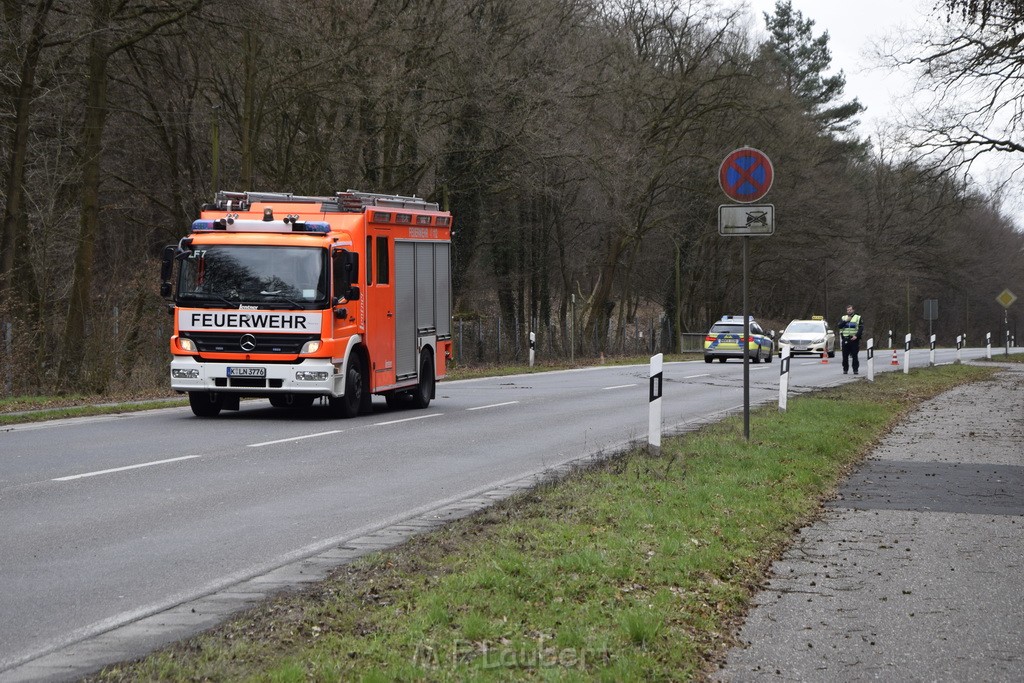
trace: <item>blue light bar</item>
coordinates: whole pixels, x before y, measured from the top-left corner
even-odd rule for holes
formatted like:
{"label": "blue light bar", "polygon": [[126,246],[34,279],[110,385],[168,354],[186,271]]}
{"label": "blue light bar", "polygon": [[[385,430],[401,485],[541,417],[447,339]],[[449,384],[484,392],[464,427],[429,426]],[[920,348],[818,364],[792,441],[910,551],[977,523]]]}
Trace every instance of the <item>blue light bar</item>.
{"label": "blue light bar", "polygon": [[330,225],[326,222],[316,222],[308,221],[306,222],[298,222],[293,225],[293,229],[297,231],[300,229],[306,232],[311,232],[326,233],[330,232]]}
{"label": "blue light bar", "polygon": [[202,219],[193,221],[192,228],[192,232],[201,231],[209,231],[218,229],[214,220],[200,220]]}

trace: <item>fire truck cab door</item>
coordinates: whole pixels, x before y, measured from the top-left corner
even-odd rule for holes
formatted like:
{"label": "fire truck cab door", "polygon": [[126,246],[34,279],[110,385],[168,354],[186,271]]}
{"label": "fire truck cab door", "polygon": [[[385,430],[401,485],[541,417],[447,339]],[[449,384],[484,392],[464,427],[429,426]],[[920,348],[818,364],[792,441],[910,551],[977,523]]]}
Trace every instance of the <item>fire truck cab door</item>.
{"label": "fire truck cab door", "polygon": [[367,238],[366,258],[367,264],[366,280],[367,297],[366,342],[371,361],[371,390],[394,385],[396,381],[395,362],[396,308],[391,252],[393,243],[387,233],[373,231]]}

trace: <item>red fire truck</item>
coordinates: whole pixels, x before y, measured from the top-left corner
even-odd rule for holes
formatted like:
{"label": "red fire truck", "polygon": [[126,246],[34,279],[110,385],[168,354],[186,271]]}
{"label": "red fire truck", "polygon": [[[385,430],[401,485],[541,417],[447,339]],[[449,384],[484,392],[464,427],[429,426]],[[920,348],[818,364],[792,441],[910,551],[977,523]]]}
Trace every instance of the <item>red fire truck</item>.
{"label": "red fire truck", "polygon": [[161,295],[173,302],[174,330],[170,340],[172,389],[188,394],[194,415],[213,418],[223,410],[238,410],[241,397],[266,397],[275,407],[307,407],[323,396],[334,414],[348,418],[371,410],[371,395],[383,395],[389,406],[427,407],[434,396],[436,380],[445,376],[447,360],[451,358],[451,214],[422,198],[348,191],[329,196],[299,196],[285,193],[219,192],[213,204],[206,204],[188,235],[163,251]]}

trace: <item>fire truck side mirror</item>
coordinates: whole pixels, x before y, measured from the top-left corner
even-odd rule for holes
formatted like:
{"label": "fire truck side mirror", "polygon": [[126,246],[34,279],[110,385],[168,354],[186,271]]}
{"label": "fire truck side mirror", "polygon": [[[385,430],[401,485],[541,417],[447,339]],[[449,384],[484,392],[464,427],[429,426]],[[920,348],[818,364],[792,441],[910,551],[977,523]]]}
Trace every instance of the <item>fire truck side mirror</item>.
{"label": "fire truck side mirror", "polygon": [[359,288],[353,284],[359,281],[358,254],[342,249],[334,253],[333,258],[334,282],[333,294],[336,300],[359,300]]}
{"label": "fire truck side mirror", "polygon": [[161,269],[161,280],[160,291],[161,297],[166,298],[170,297],[172,292],[172,285],[171,280],[173,273],[174,260],[177,248],[177,245],[169,245],[164,247],[162,254]]}

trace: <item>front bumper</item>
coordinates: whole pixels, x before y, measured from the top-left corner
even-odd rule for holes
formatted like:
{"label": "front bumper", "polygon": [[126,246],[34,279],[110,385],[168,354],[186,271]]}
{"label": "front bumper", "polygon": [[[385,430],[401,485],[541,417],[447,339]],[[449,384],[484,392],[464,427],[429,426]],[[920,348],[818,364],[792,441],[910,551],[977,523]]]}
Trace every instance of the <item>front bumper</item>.
{"label": "front bumper", "polygon": [[[171,388],[179,392],[199,391],[226,392],[241,394],[264,395],[289,393],[327,396],[340,396],[343,392],[343,376],[340,364],[336,365],[326,358],[307,358],[300,362],[287,364],[248,362],[198,361],[192,357],[174,357],[170,365]],[[265,377],[229,376],[228,368],[265,368]],[[299,380],[299,376],[312,378]]]}
{"label": "front bumper", "polygon": [[[742,348],[736,348],[726,349],[716,348],[714,349],[705,349],[703,353],[706,358],[714,358],[743,359],[744,353]],[[759,347],[754,346],[749,350],[750,357],[756,356],[759,351]],[[764,347],[760,347],[760,352],[762,358],[770,355],[771,351],[766,350]]]}
{"label": "front bumper", "polygon": [[[789,344],[791,355],[801,355],[803,354],[820,356],[823,353],[830,353],[834,352],[834,348],[830,350],[827,342],[816,343],[812,343],[797,341]],[[779,347],[779,353],[781,354],[782,345],[780,342]]]}

